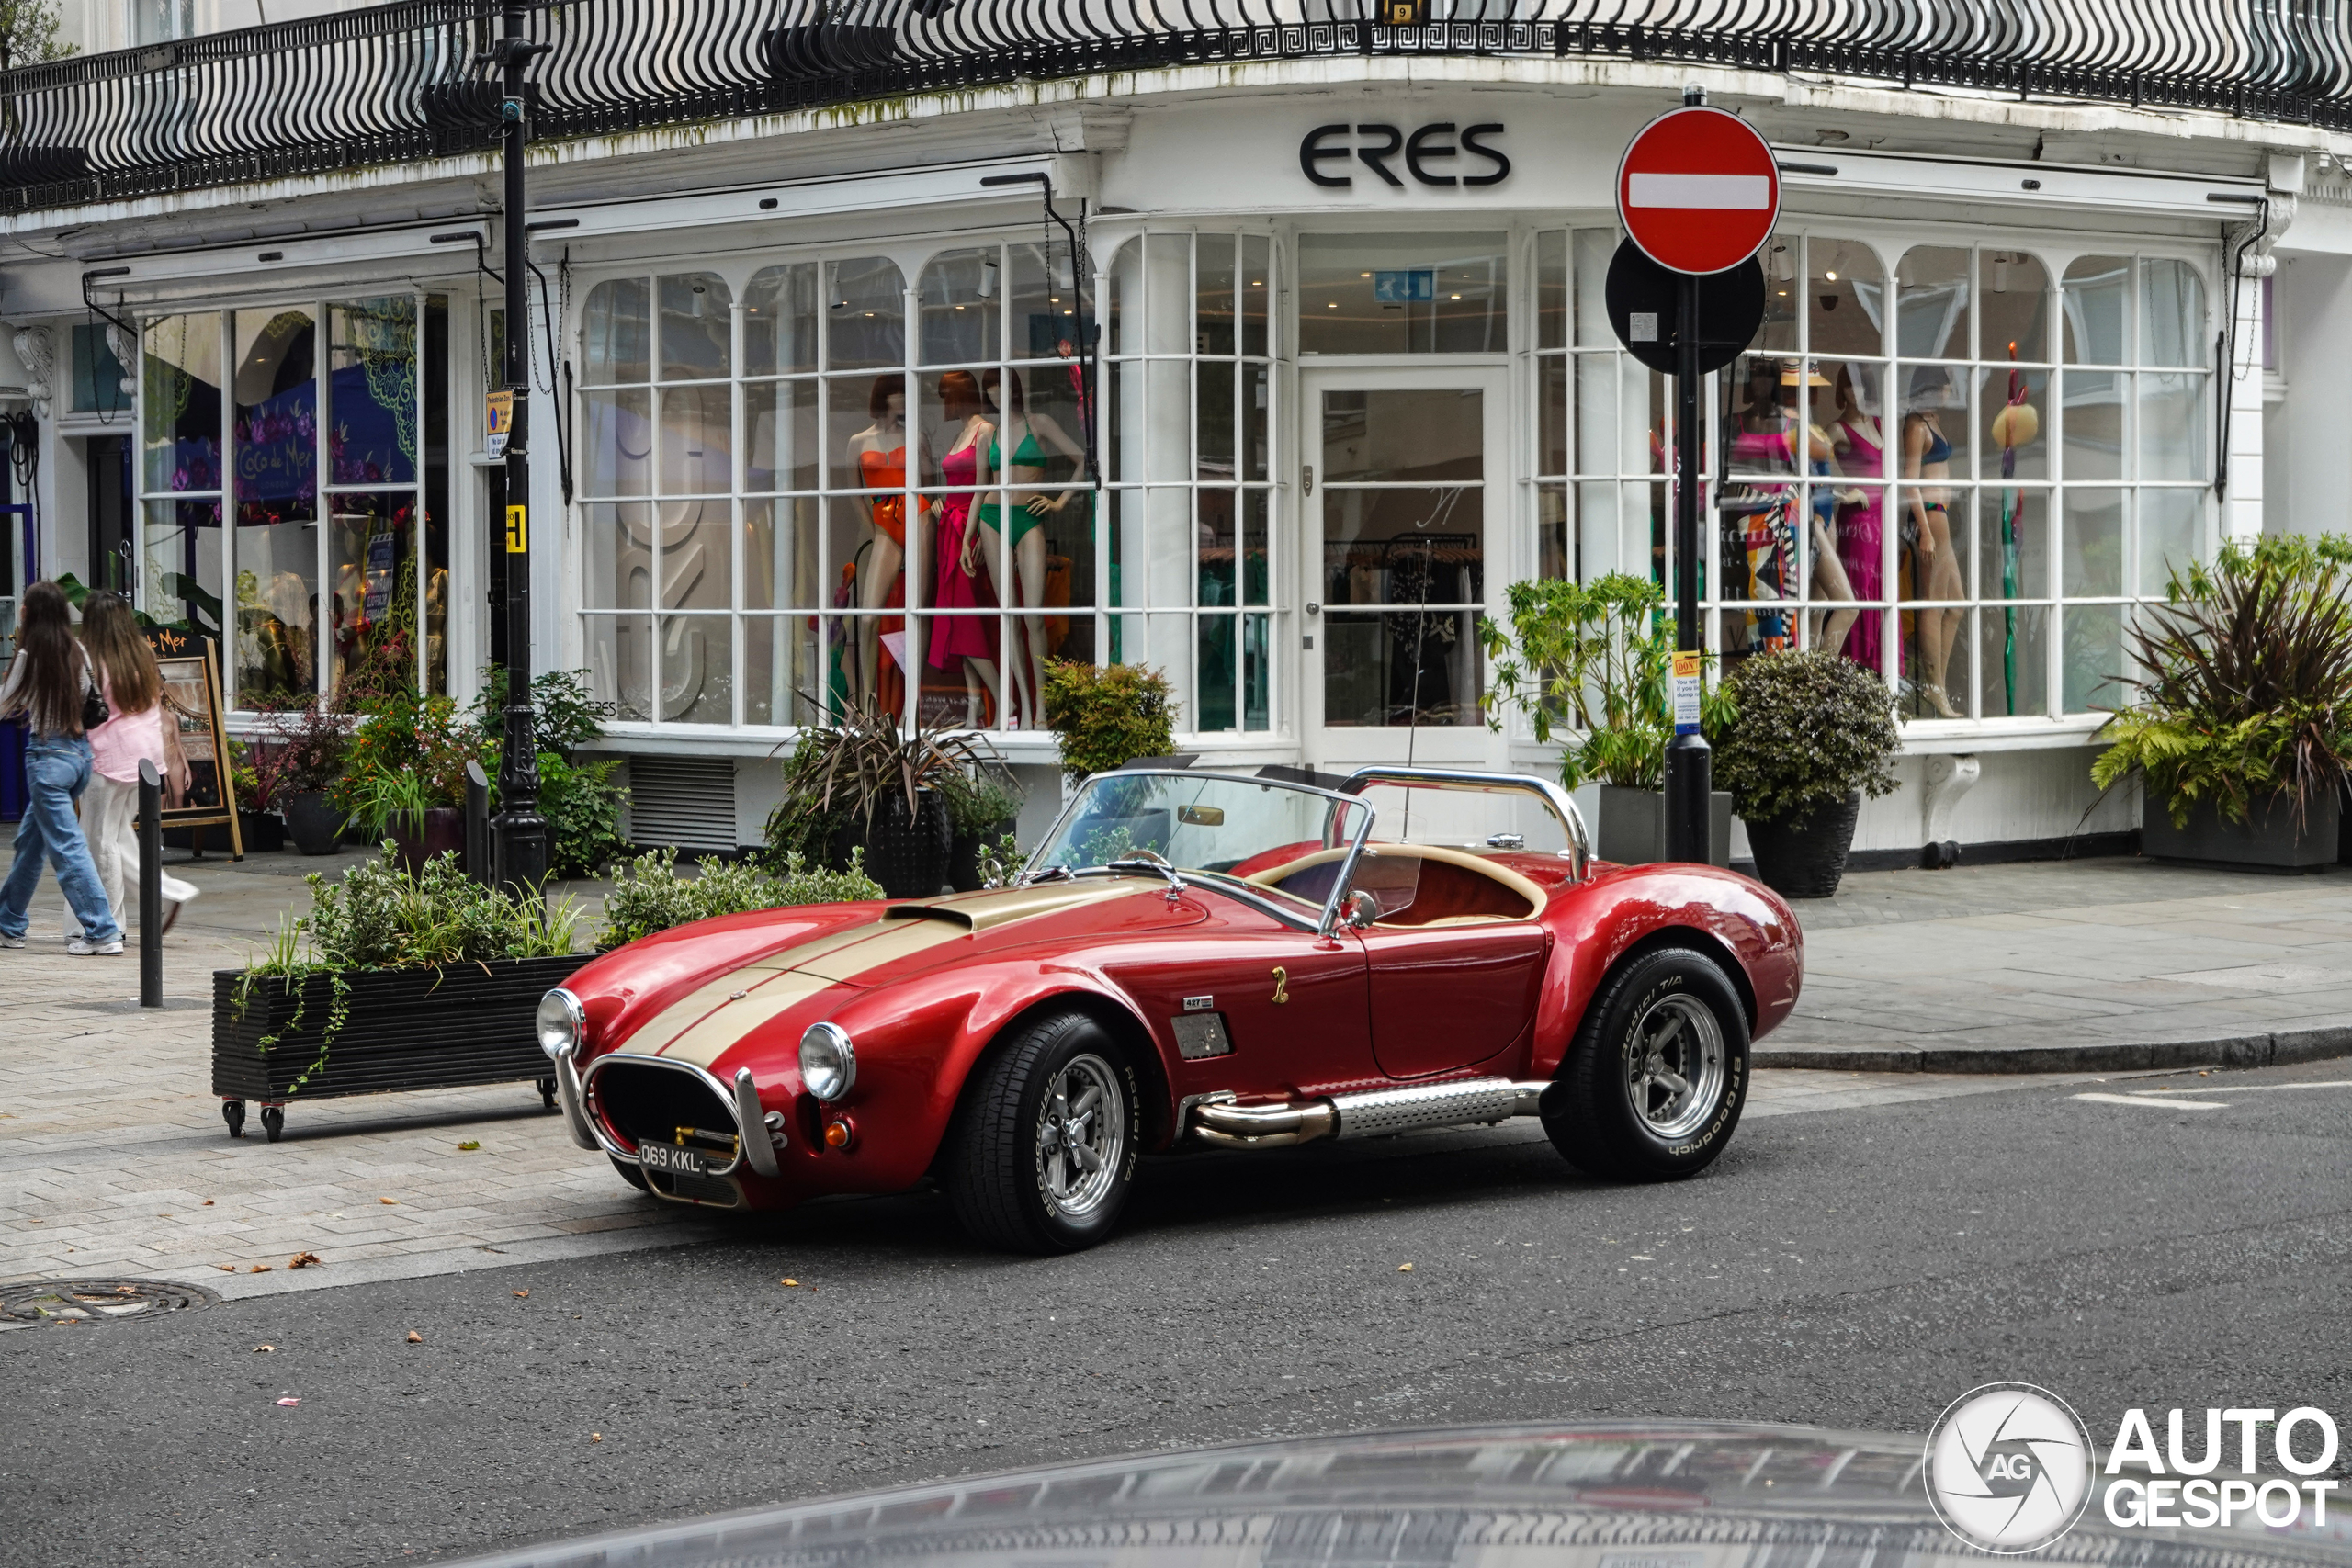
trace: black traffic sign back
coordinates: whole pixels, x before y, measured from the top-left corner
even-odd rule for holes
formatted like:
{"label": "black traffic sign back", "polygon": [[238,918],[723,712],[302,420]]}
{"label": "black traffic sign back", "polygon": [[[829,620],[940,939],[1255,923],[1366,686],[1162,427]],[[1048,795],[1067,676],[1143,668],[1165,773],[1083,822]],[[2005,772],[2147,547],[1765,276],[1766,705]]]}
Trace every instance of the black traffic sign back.
{"label": "black traffic sign back", "polygon": [[[1630,238],[1622,242],[1611,262],[1605,287],[1605,303],[1611,326],[1620,342],[1641,364],[1671,376],[1679,371],[1677,338],[1681,285],[1686,277],[1654,262]],[[1699,369],[1703,375],[1729,365],[1752,344],[1764,321],[1765,282],[1761,263],[1753,256],[1735,267],[1696,277],[1699,310]]]}

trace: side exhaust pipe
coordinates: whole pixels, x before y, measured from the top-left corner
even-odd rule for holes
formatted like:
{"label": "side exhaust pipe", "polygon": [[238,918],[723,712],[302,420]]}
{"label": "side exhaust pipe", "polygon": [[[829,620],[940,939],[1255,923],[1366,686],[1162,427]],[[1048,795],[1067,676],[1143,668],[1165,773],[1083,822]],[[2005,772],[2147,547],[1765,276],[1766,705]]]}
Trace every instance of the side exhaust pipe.
{"label": "side exhaust pipe", "polygon": [[1216,1099],[1193,1104],[1188,1128],[1203,1141],[1220,1147],[1254,1148],[1302,1144],[1328,1138],[1345,1139],[1389,1135],[1420,1129],[1498,1122],[1514,1116],[1536,1114],[1546,1082],[1492,1077],[1401,1087],[1280,1105],[1245,1106]]}

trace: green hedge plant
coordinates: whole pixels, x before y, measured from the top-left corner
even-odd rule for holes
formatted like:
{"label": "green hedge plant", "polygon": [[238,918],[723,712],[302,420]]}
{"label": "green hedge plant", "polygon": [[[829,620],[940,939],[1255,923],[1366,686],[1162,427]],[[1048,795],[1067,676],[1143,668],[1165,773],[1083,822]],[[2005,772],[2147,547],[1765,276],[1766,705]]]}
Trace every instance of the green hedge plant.
{"label": "green hedge plant", "polygon": [[1767,653],[1740,661],[1724,682],[1736,716],[1713,744],[1713,784],[1734,796],[1735,808],[1743,818],[1802,827],[1818,808],[1842,802],[1857,792],[1874,797],[1888,794],[1897,785],[1891,761],[1900,745],[1891,694],[1879,675],[1829,649]]}
{"label": "green hedge plant", "polygon": [[779,870],[751,862],[729,862],[708,857],[697,863],[694,876],[680,875],[676,867],[677,850],[671,848],[642,855],[615,867],[613,891],[606,897],[599,946],[616,945],[694,921],[762,909],[822,903],[867,901],[885,897],[884,890],[862,872],[862,851],[853,849],[849,869],[835,871],[809,865],[797,852],[786,852]]}

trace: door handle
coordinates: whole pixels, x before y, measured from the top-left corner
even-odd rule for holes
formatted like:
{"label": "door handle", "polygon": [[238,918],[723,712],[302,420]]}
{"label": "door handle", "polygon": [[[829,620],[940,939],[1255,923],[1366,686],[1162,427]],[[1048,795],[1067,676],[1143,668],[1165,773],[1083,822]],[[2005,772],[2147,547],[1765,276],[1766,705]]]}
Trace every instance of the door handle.
{"label": "door handle", "polygon": [[1315,471],[1312,464],[1302,466],[1302,493],[1306,496],[1312,496],[1315,481]]}

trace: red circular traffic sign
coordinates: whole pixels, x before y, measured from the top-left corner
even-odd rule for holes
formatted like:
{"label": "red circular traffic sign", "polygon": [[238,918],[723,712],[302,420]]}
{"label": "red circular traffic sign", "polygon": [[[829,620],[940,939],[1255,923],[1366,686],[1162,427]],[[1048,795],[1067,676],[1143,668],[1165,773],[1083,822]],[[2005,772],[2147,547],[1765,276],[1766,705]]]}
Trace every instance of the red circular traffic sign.
{"label": "red circular traffic sign", "polygon": [[1630,238],[1652,260],[1675,272],[1703,275],[1724,271],[1750,258],[1769,237],[1776,220],[1780,197],[1779,175],[1772,150],[1757,130],[1738,117],[1716,108],[1691,105],[1658,117],[1636,134],[1621,161],[1617,182],[1618,212]]}

